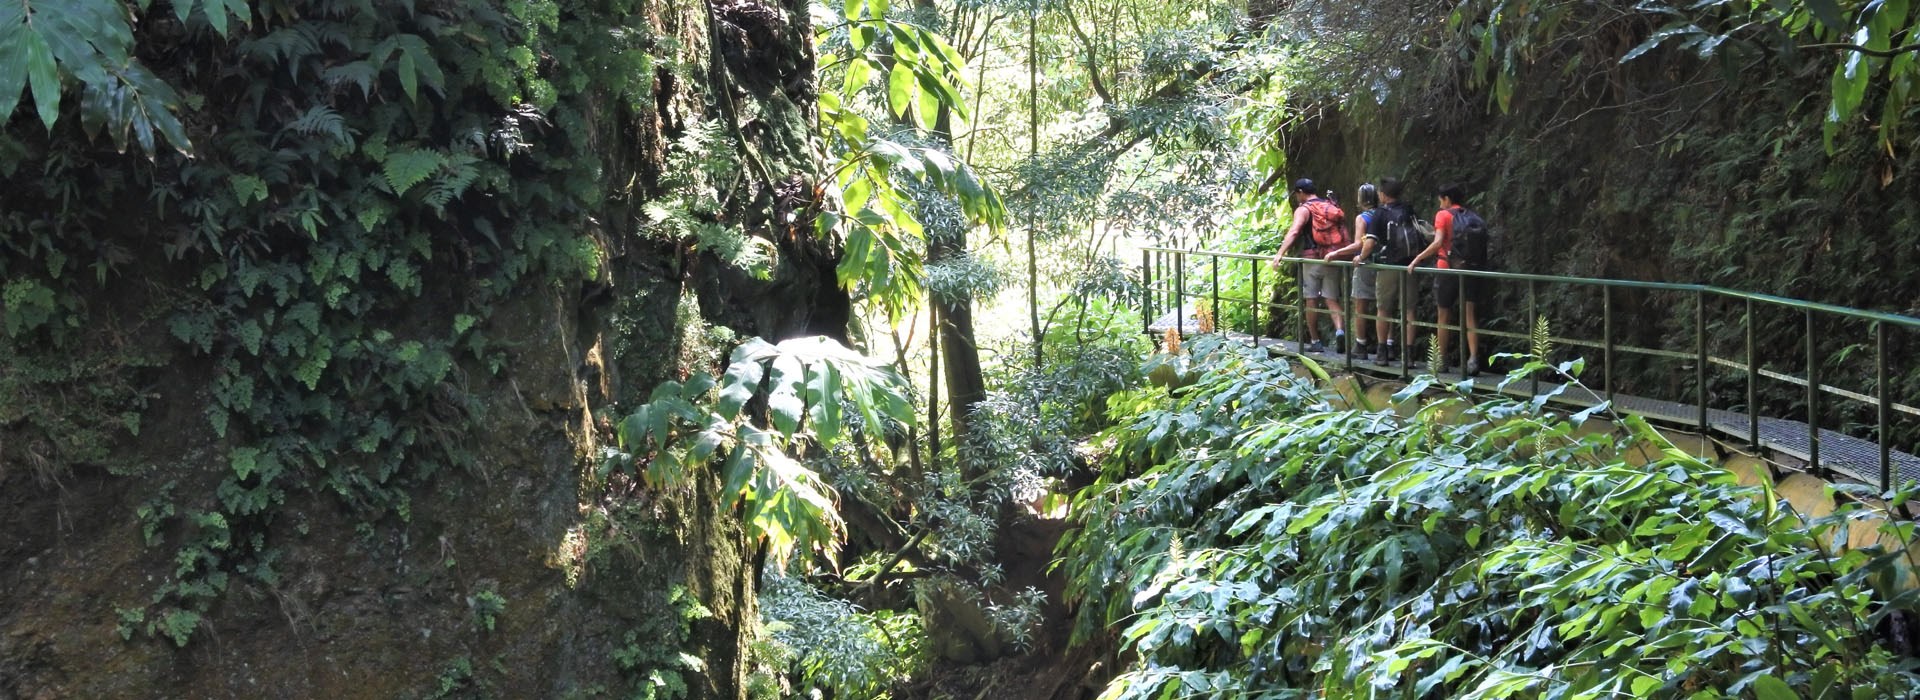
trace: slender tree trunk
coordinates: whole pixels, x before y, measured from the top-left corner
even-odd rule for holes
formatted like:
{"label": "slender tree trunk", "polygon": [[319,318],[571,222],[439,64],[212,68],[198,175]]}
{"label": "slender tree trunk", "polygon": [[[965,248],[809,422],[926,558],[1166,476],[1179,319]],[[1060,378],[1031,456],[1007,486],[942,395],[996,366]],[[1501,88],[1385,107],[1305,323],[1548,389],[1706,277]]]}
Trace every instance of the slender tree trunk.
{"label": "slender tree trunk", "polygon": [[[964,295],[951,300],[933,293],[932,306],[939,321],[939,352],[945,356],[944,372],[948,393],[949,414],[953,423],[951,434],[957,446],[963,446],[968,433],[968,420],[974,407],[985,398],[984,381],[972,318],[972,298]],[[944,261],[959,259],[967,254],[966,231],[962,229],[950,235],[929,235],[927,263],[930,267]],[[950,110],[943,104],[937,117],[933,135],[951,149],[952,143]],[[918,0],[917,6],[932,7],[932,0]]]}
{"label": "slender tree trunk", "polygon": [[[964,444],[968,427],[967,422],[974,407],[985,398],[985,388],[972,317],[972,301],[970,297],[946,299],[934,294],[933,306],[939,320],[939,351],[944,358],[944,376],[947,387],[949,412],[953,425],[952,433],[957,445]],[[928,240],[929,265],[966,256],[966,239],[963,233],[952,237],[935,236]]]}

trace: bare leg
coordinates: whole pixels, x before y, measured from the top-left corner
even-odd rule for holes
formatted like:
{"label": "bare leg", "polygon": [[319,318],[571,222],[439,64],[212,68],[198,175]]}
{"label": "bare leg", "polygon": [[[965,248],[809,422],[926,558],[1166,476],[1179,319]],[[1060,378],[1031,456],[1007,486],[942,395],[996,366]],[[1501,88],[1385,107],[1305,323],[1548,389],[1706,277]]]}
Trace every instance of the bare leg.
{"label": "bare leg", "polygon": [[1306,300],[1307,316],[1306,324],[1308,337],[1311,342],[1320,342],[1319,318],[1322,313],[1319,309],[1321,300],[1317,297],[1311,297]]}
{"label": "bare leg", "polygon": [[1377,316],[1374,322],[1375,337],[1377,341],[1383,343],[1392,338],[1388,313],[1376,304],[1375,311]]}
{"label": "bare leg", "polygon": [[1330,311],[1332,322],[1337,333],[1345,333],[1344,322],[1344,314],[1340,302],[1334,298],[1327,298],[1323,300],[1326,306]]}
{"label": "bare leg", "polygon": [[1356,342],[1364,344],[1368,341],[1369,332],[1369,325],[1365,317],[1373,305],[1367,300],[1356,298],[1353,302],[1355,309],[1355,325],[1353,332]]}
{"label": "bare leg", "polygon": [[1448,326],[1453,322],[1453,310],[1449,308],[1439,308],[1437,318],[1439,327],[1436,334],[1435,342],[1439,349],[1439,354],[1444,365],[1450,357],[1448,353],[1452,332]]}

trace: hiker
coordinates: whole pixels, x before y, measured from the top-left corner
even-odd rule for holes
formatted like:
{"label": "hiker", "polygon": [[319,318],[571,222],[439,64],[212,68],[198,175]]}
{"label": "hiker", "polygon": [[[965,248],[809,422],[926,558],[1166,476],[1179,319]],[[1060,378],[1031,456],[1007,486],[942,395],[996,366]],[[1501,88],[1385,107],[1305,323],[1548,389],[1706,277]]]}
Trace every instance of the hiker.
{"label": "hiker", "polygon": [[[1488,268],[1489,231],[1483,218],[1466,206],[1466,198],[1463,187],[1454,183],[1441,186],[1438,197],[1441,208],[1435,215],[1434,226],[1436,233],[1434,239],[1407,267],[1409,274],[1422,261],[1436,256],[1441,269],[1483,270]],[[1439,328],[1436,338],[1443,371],[1447,368],[1450,356],[1447,351],[1452,336],[1447,324],[1453,322],[1454,307],[1464,297],[1464,315],[1469,358],[1463,370],[1466,376],[1475,376],[1483,369],[1478,330],[1477,307],[1486,300],[1486,280],[1478,277],[1442,274],[1434,282]]]}
{"label": "hiker", "polygon": [[[1301,256],[1313,260],[1325,260],[1330,253],[1347,245],[1349,241],[1345,226],[1345,213],[1331,200],[1315,194],[1315,183],[1310,179],[1302,178],[1294,182],[1291,198],[1296,205],[1292,223],[1270,265],[1275,270],[1304,230],[1309,232]],[[1345,271],[1333,265],[1303,263],[1300,275],[1304,302],[1308,310],[1306,323],[1310,342],[1302,351],[1316,353],[1326,352],[1326,347],[1321,343],[1318,320],[1322,303],[1330,311],[1335,331],[1334,340],[1336,351],[1345,342],[1345,331],[1340,300],[1344,293]]]}
{"label": "hiker", "polygon": [[[1363,265],[1369,262],[1379,242],[1372,223],[1376,217],[1379,202],[1378,189],[1371,183],[1363,183],[1358,190],[1356,198],[1363,210],[1354,216],[1354,231],[1351,243],[1332,252],[1326,258],[1330,260],[1351,260],[1359,265],[1353,271],[1350,287],[1355,321],[1351,354],[1366,359],[1377,354],[1368,339],[1369,325],[1365,316],[1378,310],[1375,306],[1377,270]],[[1376,322],[1374,326],[1385,327]]]}
{"label": "hiker", "polygon": [[[1355,299],[1371,299],[1375,310],[1373,362],[1383,365],[1399,361],[1402,347],[1411,347],[1417,331],[1412,317],[1411,298],[1403,299],[1408,274],[1398,268],[1413,262],[1418,254],[1428,246],[1428,235],[1410,206],[1402,200],[1405,185],[1395,177],[1381,178],[1377,191],[1378,206],[1361,215],[1362,222],[1355,227],[1361,237],[1357,245],[1342,250],[1351,251],[1354,262],[1384,265],[1384,269],[1362,268],[1355,273]],[[1391,333],[1396,317],[1401,322],[1400,333]],[[1362,337],[1363,325],[1355,329],[1355,337]],[[1367,199],[1367,188],[1363,185],[1362,198]]]}

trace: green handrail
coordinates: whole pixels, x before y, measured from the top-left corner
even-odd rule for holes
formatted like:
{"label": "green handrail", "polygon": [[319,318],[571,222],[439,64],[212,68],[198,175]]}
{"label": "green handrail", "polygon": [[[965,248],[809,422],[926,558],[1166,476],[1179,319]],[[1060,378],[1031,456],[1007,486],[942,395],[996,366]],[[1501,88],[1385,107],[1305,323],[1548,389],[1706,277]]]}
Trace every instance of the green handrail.
{"label": "green handrail", "polygon": [[[1887,327],[1920,328],[1920,317],[1858,309],[1767,294],[1696,284],[1420,267],[1413,275],[1448,275],[1527,283],[1530,310],[1537,306],[1537,283],[1600,287],[1603,293],[1603,340],[1555,338],[1556,342],[1603,349],[1606,400],[1613,398],[1612,368],[1614,351],[1694,361],[1696,425],[1704,433],[1710,428],[1706,369],[1711,364],[1745,371],[1750,444],[1760,448],[1760,419],[1756,404],[1755,384],[1762,376],[1806,388],[1808,457],[1810,468],[1821,472],[1819,394],[1826,393],[1874,406],[1880,457],[1880,487],[1887,490],[1893,481],[1890,414],[1896,411],[1920,416],[1920,409],[1887,400]],[[1270,300],[1228,298],[1219,295],[1218,270],[1221,259],[1252,261],[1257,297],[1259,265],[1275,259],[1284,264],[1401,270],[1400,266],[1172,247],[1149,246],[1142,249],[1142,300],[1151,300],[1155,291],[1165,291],[1178,318],[1184,318],[1184,297],[1197,296],[1184,290],[1184,271],[1190,257],[1207,257],[1215,314],[1221,301],[1250,304],[1258,327],[1261,307],[1280,308]],[[1613,337],[1612,290],[1617,288],[1679,293],[1694,296],[1695,346],[1691,352],[1618,345]],[[1820,383],[1816,347],[1817,315],[1871,322],[1875,355],[1874,391],[1872,396]],[[1804,316],[1806,371],[1804,378],[1759,368],[1752,331],[1755,303],[1797,310]],[[1708,298],[1734,300],[1745,306],[1742,321],[1747,329],[1744,363],[1709,355],[1704,325]],[[1155,287],[1156,272],[1165,275],[1171,265],[1175,288],[1162,290]],[[1478,329],[1480,335],[1525,339],[1523,334]],[[1465,332],[1464,312],[1456,323],[1443,324],[1446,330]],[[1305,298],[1295,334],[1304,337]],[[1409,375],[1409,347],[1401,360],[1401,376]],[[1401,295],[1403,315],[1410,308],[1412,292]],[[1352,298],[1349,290],[1345,315],[1353,321]],[[1381,319],[1385,312],[1376,308],[1364,318]],[[1443,328],[1442,324],[1415,322],[1414,327]],[[1174,333],[1184,334],[1184,322],[1176,320]],[[1404,335],[1409,332],[1399,318],[1392,319]],[[1409,290],[1419,289],[1410,279],[1406,284]],[[1466,348],[1462,338],[1463,366]],[[1150,329],[1151,318],[1142,318]]]}
{"label": "green handrail", "polygon": [[[1698,284],[1578,277],[1426,267],[1420,267],[1417,274],[1437,274],[1479,277],[1499,280],[1532,281],[1681,292],[1704,292],[1735,299],[1748,299],[1793,308],[1920,328],[1920,317],[1858,309],[1773,295]],[[1267,261],[1275,256],[1194,249],[1147,247],[1142,250],[1222,258]],[[1279,258],[1281,262],[1348,267],[1364,267],[1385,270],[1405,270],[1403,266],[1314,259],[1285,256]]]}

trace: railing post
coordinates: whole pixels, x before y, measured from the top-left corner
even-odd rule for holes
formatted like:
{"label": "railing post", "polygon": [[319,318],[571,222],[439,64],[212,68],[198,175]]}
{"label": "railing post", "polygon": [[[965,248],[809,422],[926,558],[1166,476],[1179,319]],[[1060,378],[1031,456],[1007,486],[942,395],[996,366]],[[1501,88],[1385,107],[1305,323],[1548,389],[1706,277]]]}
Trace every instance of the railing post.
{"label": "railing post", "polygon": [[[1536,281],[1530,279],[1527,286],[1528,308],[1528,325],[1529,331],[1539,322],[1537,286]],[[1530,372],[1530,388],[1529,393],[1535,397],[1540,394],[1538,372]],[[1549,358],[1543,356],[1535,359],[1541,362],[1550,364]]]}
{"label": "railing post", "polygon": [[1184,281],[1185,261],[1185,251],[1174,253],[1174,316],[1173,320],[1176,338],[1185,340],[1184,321],[1185,311],[1184,307],[1185,287]]}
{"label": "railing post", "polygon": [[[1353,271],[1343,265],[1334,267],[1334,274],[1343,275],[1340,279],[1345,303],[1342,312],[1346,332],[1343,349],[1344,365],[1350,372],[1354,367],[1353,352],[1357,330],[1354,326],[1354,309],[1355,301],[1353,285]],[[1335,335],[1336,343],[1342,343],[1341,336]]]}
{"label": "railing post", "polygon": [[1467,336],[1466,307],[1466,297],[1465,288],[1468,276],[1455,272],[1457,298],[1456,305],[1457,340],[1460,359],[1460,375],[1464,380],[1468,375],[1468,365],[1470,361],[1470,351]]}
{"label": "railing post", "polygon": [[1411,322],[1414,295],[1419,290],[1417,272],[1407,271],[1400,285],[1400,315],[1394,325],[1399,331],[1400,348],[1399,357],[1402,380],[1412,381],[1411,358],[1414,353],[1412,342],[1415,332]]}
{"label": "railing post", "polygon": [[1745,335],[1747,372],[1747,408],[1750,447],[1758,453],[1762,446],[1760,437],[1757,389],[1759,374],[1758,358],[1756,352],[1754,302],[1748,297],[1745,301]]}
{"label": "railing post", "polygon": [[1141,254],[1141,297],[1143,333],[1151,336],[1151,324],[1153,313],[1152,261],[1153,257],[1152,251],[1142,249]]}
{"label": "railing post", "polygon": [[1296,350],[1304,354],[1307,347],[1307,326],[1309,322],[1308,313],[1309,308],[1306,295],[1304,278],[1306,276],[1307,264],[1304,260],[1296,264],[1296,284],[1299,312],[1296,322]]}
{"label": "railing post", "polygon": [[1695,379],[1696,383],[1697,415],[1698,428],[1703,436],[1709,434],[1708,406],[1707,369],[1708,356],[1707,352],[1705,323],[1706,319],[1704,307],[1705,291],[1696,289],[1694,293],[1696,310],[1696,331],[1695,335],[1696,357]]}
{"label": "railing post", "polygon": [[1819,397],[1818,359],[1816,353],[1814,314],[1811,308],[1805,310],[1806,360],[1807,391],[1806,395],[1809,433],[1809,465],[1813,472],[1820,473],[1820,444],[1818,407]]}
{"label": "railing post", "polygon": [[1265,328],[1260,323],[1260,312],[1266,301],[1261,299],[1262,293],[1259,270],[1262,266],[1261,261],[1249,259],[1248,261],[1252,269],[1252,290],[1250,296],[1250,301],[1252,305],[1252,327],[1250,331],[1255,347],[1258,347],[1258,339],[1264,335]]}
{"label": "railing post", "polygon": [[1613,318],[1611,285],[1603,285],[1603,387],[1609,407],[1617,413],[1618,407],[1614,405],[1615,387],[1613,379],[1614,371],[1614,347]]}
{"label": "railing post", "polygon": [[1220,318],[1219,291],[1219,258],[1217,254],[1209,254],[1211,282],[1211,307],[1209,311],[1216,332],[1221,332],[1220,324],[1222,319]]}
{"label": "railing post", "polygon": [[1876,379],[1877,441],[1879,445],[1879,452],[1882,494],[1890,491],[1893,479],[1891,452],[1891,437],[1889,433],[1890,415],[1890,402],[1887,389],[1887,323],[1878,320],[1875,324],[1876,364]]}

